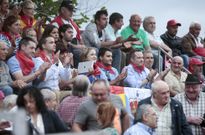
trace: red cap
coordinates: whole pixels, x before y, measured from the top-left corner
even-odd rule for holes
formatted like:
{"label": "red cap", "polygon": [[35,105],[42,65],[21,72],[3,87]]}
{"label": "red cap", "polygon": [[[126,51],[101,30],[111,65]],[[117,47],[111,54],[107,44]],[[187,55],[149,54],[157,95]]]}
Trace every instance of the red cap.
{"label": "red cap", "polygon": [[189,65],[203,65],[205,62],[202,62],[200,59],[196,58],[190,58],[189,63]]}
{"label": "red cap", "polygon": [[173,20],[169,20],[167,23],[167,26],[181,26],[181,23],[177,22],[175,19],[171,19]]}

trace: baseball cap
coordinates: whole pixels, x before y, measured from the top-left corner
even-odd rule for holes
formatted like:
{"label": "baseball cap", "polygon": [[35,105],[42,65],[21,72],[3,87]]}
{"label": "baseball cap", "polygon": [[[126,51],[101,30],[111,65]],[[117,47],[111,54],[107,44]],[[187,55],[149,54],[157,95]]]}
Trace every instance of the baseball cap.
{"label": "baseball cap", "polygon": [[200,59],[196,58],[190,58],[189,63],[191,65],[203,65],[205,62],[202,62]]}
{"label": "baseball cap", "polygon": [[181,23],[178,22],[174,19],[172,19],[167,22],[167,26],[181,26]]}
{"label": "baseball cap", "polygon": [[65,7],[70,11],[75,11],[76,9],[73,4],[71,0],[63,0],[60,6],[60,8]]}

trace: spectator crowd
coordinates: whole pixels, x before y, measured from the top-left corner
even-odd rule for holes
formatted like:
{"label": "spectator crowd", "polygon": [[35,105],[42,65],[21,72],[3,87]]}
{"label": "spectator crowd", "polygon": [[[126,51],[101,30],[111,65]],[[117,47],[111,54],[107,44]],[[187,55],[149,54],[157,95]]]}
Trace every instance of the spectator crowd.
{"label": "spectator crowd", "polygon": [[[73,18],[73,14],[76,9],[71,0],[63,0],[59,7],[58,14],[51,22],[44,24],[44,18],[38,20],[34,17],[36,5],[32,0],[24,0],[21,4],[15,3],[9,3],[9,0],[0,0],[0,112],[14,113],[21,109],[25,110],[28,118],[26,118],[29,134],[66,133],[78,133],[88,131],[94,131],[108,135],[205,135],[205,79],[204,75],[205,71],[205,39],[200,38],[201,24],[198,22],[191,22],[187,34],[182,37],[177,36],[178,30],[183,24],[172,18],[167,20],[166,31],[159,36],[155,34],[156,26],[157,21],[154,16],[148,16],[142,17],[138,14],[134,13],[128,18],[123,18],[123,15],[117,12],[109,14],[107,10],[101,9],[96,12],[93,19],[82,32],[79,27],[75,22]],[[134,113],[128,111],[118,95],[110,92],[110,86],[117,86],[135,88],[144,90],[151,89],[151,96],[143,99],[139,101],[137,109]],[[8,121],[4,119],[0,119],[0,134],[7,133],[12,134],[12,121]],[[123,20],[129,20],[129,25],[123,28]],[[81,64],[86,71],[82,71]]]}

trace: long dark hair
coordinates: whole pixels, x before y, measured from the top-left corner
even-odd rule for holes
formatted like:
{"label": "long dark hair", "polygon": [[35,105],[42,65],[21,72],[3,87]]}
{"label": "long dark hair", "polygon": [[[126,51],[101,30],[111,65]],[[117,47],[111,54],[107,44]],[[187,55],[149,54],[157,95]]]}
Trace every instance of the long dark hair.
{"label": "long dark hair", "polygon": [[20,109],[21,108],[25,109],[25,103],[24,96],[27,94],[34,99],[36,104],[36,108],[38,109],[38,112],[43,112],[47,110],[47,108],[44,101],[43,96],[38,88],[37,88],[33,86],[30,86],[26,87],[21,90],[17,99],[17,105]]}

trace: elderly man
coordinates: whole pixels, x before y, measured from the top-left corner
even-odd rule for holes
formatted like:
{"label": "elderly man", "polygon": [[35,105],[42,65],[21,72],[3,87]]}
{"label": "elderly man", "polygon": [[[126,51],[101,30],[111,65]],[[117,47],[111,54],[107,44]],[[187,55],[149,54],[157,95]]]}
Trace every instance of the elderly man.
{"label": "elderly man", "polygon": [[88,99],[87,95],[90,87],[90,83],[88,77],[84,75],[78,75],[74,80],[73,84],[72,95],[65,97],[59,105],[58,109],[58,113],[59,115],[63,120],[69,128],[71,128],[78,110],[81,104]]}
{"label": "elderly man", "polygon": [[190,57],[200,55],[198,56],[202,56],[197,53],[200,52],[200,49],[199,51],[195,50],[198,48],[202,48],[204,47],[203,42],[199,37],[199,36],[201,29],[201,24],[200,24],[197,22],[192,22],[189,28],[189,30],[188,34],[185,35],[182,39],[182,49],[184,53],[185,54],[186,54]]}
{"label": "elderly man", "polygon": [[146,50],[151,50],[148,38],[144,30],[140,29],[140,28],[142,21],[141,17],[139,15],[135,14],[133,15],[132,15],[130,19],[130,23],[129,26],[125,27],[121,32],[121,34],[124,40],[125,39],[131,38],[136,39],[131,42],[133,50],[134,49],[138,49],[143,51]]}
{"label": "elderly man", "polygon": [[127,130],[126,131],[124,134],[125,135],[153,135],[155,134],[154,130],[157,126],[157,117],[156,113],[152,107],[152,106],[148,104],[143,104],[145,105],[141,105],[138,109],[137,112],[136,119],[138,123],[134,125]]}
{"label": "elderly man", "polygon": [[3,91],[4,95],[9,95],[13,93],[13,87],[24,88],[22,87],[26,86],[26,83],[19,78],[19,80],[13,81],[12,80],[10,75],[8,66],[7,65],[4,61],[5,60],[8,53],[8,48],[6,44],[7,43],[5,43],[1,41],[0,42],[0,90]]}
{"label": "elderly man", "polygon": [[205,93],[201,92],[202,88],[202,83],[198,78],[198,77],[192,74],[188,74],[188,76],[185,82],[185,92],[183,93],[181,93],[175,96],[175,100],[176,99],[182,103],[183,109],[186,116],[187,120],[191,127],[193,134],[194,135],[201,135],[205,134],[204,129],[202,133],[202,124],[201,126],[203,120],[204,121],[205,107],[204,108],[205,102]]}
{"label": "elderly man", "polygon": [[184,86],[185,88],[184,82],[186,79],[187,75],[186,73],[182,71],[183,65],[183,59],[179,56],[175,56],[172,60],[171,64],[171,68],[167,75],[166,75],[164,79],[167,84],[169,85],[170,89],[170,96],[175,96],[175,95],[184,91]]}
{"label": "elderly man", "polygon": [[124,86],[136,88],[144,87],[146,88],[150,88],[150,85],[147,83],[151,81],[156,74],[157,72],[154,70],[151,71],[144,66],[143,52],[142,54],[142,52],[138,50],[134,50],[130,55],[130,64],[123,69],[123,72],[127,71],[127,76],[124,80]]}
{"label": "elderly man", "polygon": [[185,116],[183,110],[181,103],[175,100],[170,98],[170,92],[168,84],[166,82],[159,80],[161,81],[155,81],[152,85],[152,96],[145,99],[139,102],[139,106],[143,104],[151,104],[152,106],[156,112],[158,117],[158,121],[157,125],[156,134],[161,135],[192,135],[192,133],[190,128],[188,124]]}
{"label": "elderly man", "polygon": [[119,133],[120,133],[125,131],[129,126],[129,118],[128,114],[123,106],[121,99],[118,96],[110,94],[109,91],[110,91],[109,84],[104,80],[96,80],[91,87],[91,98],[90,98],[82,104],[81,104],[78,112],[75,118],[73,126],[73,130],[76,132],[81,132],[86,129],[87,130],[96,130],[100,129],[100,126],[97,121],[96,114],[97,105],[100,103],[104,101],[111,101],[116,108],[117,112],[116,119],[117,120],[114,125],[115,129],[116,127]]}
{"label": "elderly man", "polygon": [[[152,49],[152,51],[154,55],[155,63],[154,62],[155,67],[162,69],[162,67],[159,67],[157,66],[159,66],[158,48],[159,47],[160,47],[166,51],[171,57],[172,55],[172,50],[159,38],[154,34],[154,32],[156,29],[156,22],[154,17],[152,16],[147,16],[149,17],[145,17],[143,21],[143,27],[144,29],[147,33],[150,45]],[[161,55],[160,59],[161,63],[162,63],[163,63],[163,59]],[[162,64],[161,65],[162,66]]]}

